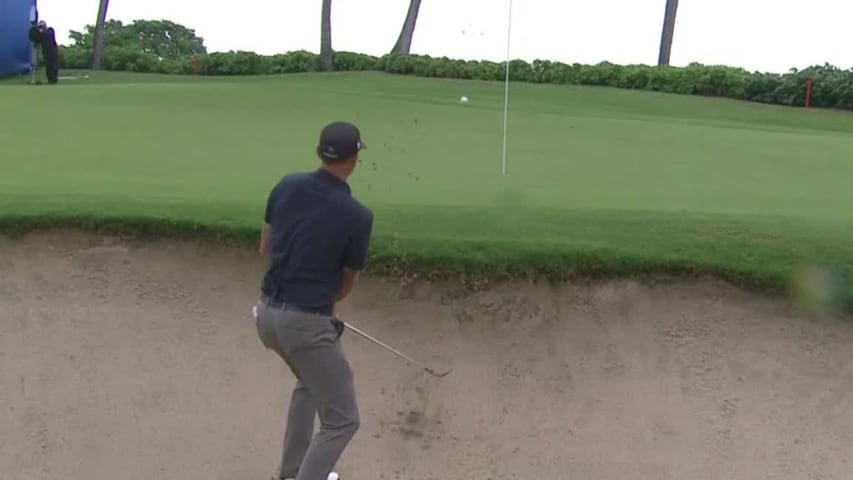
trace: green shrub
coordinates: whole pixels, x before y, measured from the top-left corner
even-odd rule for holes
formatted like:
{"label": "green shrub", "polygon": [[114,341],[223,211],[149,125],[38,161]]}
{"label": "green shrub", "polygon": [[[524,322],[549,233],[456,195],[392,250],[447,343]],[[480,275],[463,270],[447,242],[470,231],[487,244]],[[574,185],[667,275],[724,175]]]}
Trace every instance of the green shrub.
{"label": "green shrub", "polygon": [[[813,66],[800,71],[794,69],[784,74],[750,72],[741,68],[693,63],[685,67],[661,67],[645,65],[618,65],[607,62],[592,65],[570,64],[538,59],[531,62],[516,59],[510,62],[510,81],[552,84],[598,86],[661,92],[666,93],[730,98],[778,105],[801,106],[805,103],[808,78],[813,78],[814,86],[811,104],[816,107],[853,110],[853,69],[843,70],[831,65]],[[501,62],[464,60],[422,55],[407,55],[391,54],[379,57],[351,52],[335,52],[333,62],[336,71],[379,71],[399,75],[491,81],[503,81],[506,74],[505,64]],[[198,57],[200,73],[204,75],[259,75],[315,72],[319,70],[319,55],[305,51],[296,51],[268,56],[246,51],[230,51],[205,54]],[[159,59],[150,54],[110,46],[103,61],[105,69],[152,73],[193,74],[193,61],[190,55],[177,59]],[[83,47],[61,47],[61,69],[87,69],[91,61],[91,50]]]}
{"label": "green shrub", "polygon": [[227,75],[246,75],[269,74],[271,63],[260,55],[253,52],[241,51],[231,51],[229,52],[217,52],[211,53],[205,56],[203,72],[208,75],[214,75],[218,76]]}
{"label": "green shrub", "polygon": [[91,67],[91,50],[81,48],[60,46],[60,58],[59,67],[62,69],[85,69]]}
{"label": "green shrub", "polygon": [[[333,65],[336,70],[345,71],[382,71],[382,64],[380,58],[373,56],[351,52],[335,52],[333,56]],[[310,61],[314,62],[319,66],[319,57],[309,52],[302,52],[306,59],[313,57]]]}

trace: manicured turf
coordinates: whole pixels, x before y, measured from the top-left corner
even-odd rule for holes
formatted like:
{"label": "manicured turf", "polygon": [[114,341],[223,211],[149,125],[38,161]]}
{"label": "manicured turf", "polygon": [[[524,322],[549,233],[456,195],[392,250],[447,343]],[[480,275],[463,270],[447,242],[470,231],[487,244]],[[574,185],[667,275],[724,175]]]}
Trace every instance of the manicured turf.
{"label": "manicured turf", "polygon": [[[503,84],[386,76],[382,74],[338,74],[240,78],[185,78],[89,73],[91,78],[68,81],[56,87],[29,87],[10,83],[0,88],[4,116],[0,216],[147,216],[226,225],[255,233],[268,190],[283,172],[316,166],[313,150],[321,125],[335,118],[351,119],[361,126],[368,148],[352,182],[354,193],[377,212],[375,258],[389,260],[405,256],[415,263],[444,267],[461,261],[491,270],[525,264],[560,272],[569,262],[584,271],[693,270],[721,273],[759,284],[781,285],[800,260],[833,265],[847,280],[853,279],[853,116],[841,112],[810,111],[713,99],[594,88],[513,84],[512,88],[507,176],[501,177]],[[848,280],[844,295],[853,300],[853,288]],[[466,106],[457,101],[462,94],[472,99]]]}

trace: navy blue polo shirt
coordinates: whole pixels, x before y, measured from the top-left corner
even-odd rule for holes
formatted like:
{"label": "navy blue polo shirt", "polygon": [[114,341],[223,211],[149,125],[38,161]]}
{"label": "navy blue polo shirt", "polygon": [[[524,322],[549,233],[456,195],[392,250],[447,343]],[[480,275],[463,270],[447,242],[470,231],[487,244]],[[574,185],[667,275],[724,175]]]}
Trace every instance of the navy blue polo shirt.
{"label": "navy blue polo shirt", "polygon": [[347,267],[353,270],[364,269],[373,223],[373,213],[352,196],[348,183],[322,169],[311,172],[303,172],[286,175],[274,187],[269,195],[264,220],[271,225],[271,261],[262,283],[262,293],[274,300],[305,308],[331,311],[335,296],[340,289],[342,268]]}

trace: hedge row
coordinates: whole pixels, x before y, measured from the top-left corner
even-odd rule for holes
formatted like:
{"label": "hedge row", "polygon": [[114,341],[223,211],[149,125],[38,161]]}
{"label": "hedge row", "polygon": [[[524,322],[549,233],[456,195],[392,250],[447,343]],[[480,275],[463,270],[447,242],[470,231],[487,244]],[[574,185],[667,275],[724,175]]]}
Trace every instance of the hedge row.
{"label": "hedge row", "polygon": [[[853,69],[843,70],[828,64],[777,74],[754,72],[728,66],[709,66],[695,63],[685,67],[660,67],[644,65],[617,65],[606,62],[595,65],[567,64],[543,60],[527,61],[515,60],[510,63],[510,80],[523,82],[604,86],[681,94],[711,96],[790,106],[804,106],[808,79],[813,78],[814,84],[811,105],[815,107],[853,110]],[[504,80],[506,67],[500,62],[458,60],[417,55],[388,55],[380,57],[348,52],[337,52],[334,57],[334,68],[338,71],[381,71],[400,75],[483,80]],[[298,51],[268,56],[250,52],[213,52],[198,58],[199,73],[206,75],[251,75],[301,73],[319,71],[319,55],[310,52]],[[159,59],[149,54],[112,47],[106,53],[104,68],[111,70],[173,74],[193,74],[194,58]],[[77,47],[62,47],[62,69],[87,69],[92,51]]]}

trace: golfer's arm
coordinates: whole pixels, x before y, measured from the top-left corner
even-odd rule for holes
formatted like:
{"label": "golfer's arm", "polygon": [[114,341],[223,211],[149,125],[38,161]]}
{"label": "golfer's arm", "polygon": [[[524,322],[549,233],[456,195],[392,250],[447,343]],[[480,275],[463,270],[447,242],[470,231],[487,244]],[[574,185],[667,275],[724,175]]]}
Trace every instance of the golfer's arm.
{"label": "golfer's arm", "polygon": [[270,235],[271,228],[268,223],[264,223],[261,234],[261,238],[259,248],[259,253],[264,256],[268,256],[270,252]]}
{"label": "golfer's arm", "polygon": [[347,246],[345,266],[341,270],[341,286],[339,291],[335,297],[335,303],[339,302],[348,296],[352,290],[359,271],[364,268],[366,260],[372,222],[372,217],[370,217],[367,222],[363,222],[359,229],[353,232],[353,236],[350,242]]}
{"label": "golfer's arm", "polygon": [[355,280],[357,276],[357,271],[352,270],[347,268],[343,268],[341,275],[341,285],[340,289],[335,297],[335,303],[339,302],[348,296],[352,290],[354,286]]}

